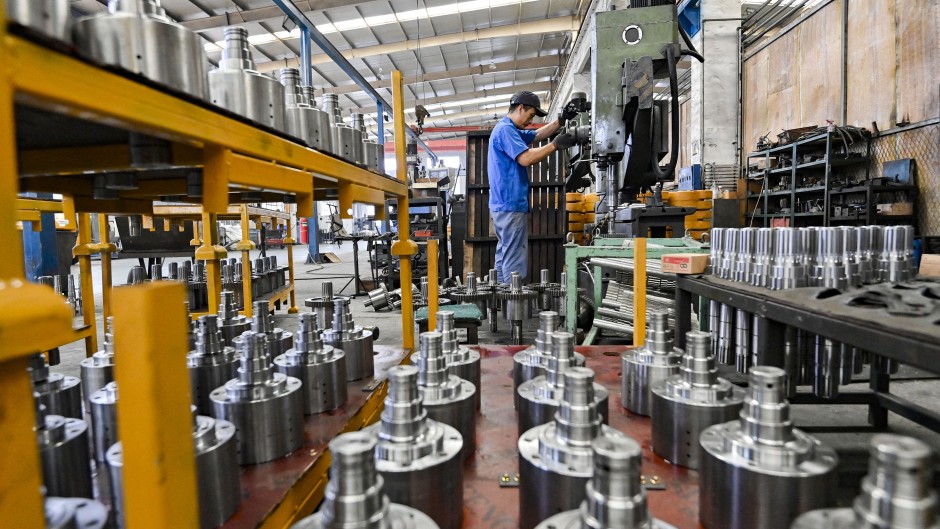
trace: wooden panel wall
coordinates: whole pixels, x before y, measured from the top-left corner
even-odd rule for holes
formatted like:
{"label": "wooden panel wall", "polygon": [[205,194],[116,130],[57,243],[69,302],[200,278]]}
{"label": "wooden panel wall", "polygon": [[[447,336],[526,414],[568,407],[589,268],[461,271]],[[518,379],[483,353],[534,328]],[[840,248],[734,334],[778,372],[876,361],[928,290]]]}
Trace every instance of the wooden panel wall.
{"label": "wooden panel wall", "polygon": [[838,122],[841,114],[841,78],[842,32],[837,30],[841,25],[842,0],[827,7],[802,23],[799,27],[799,44],[800,112],[799,123],[823,125],[828,118]]}
{"label": "wooden panel wall", "polygon": [[[897,57],[895,43],[895,0],[866,0],[862,2],[849,0],[849,11],[847,35],[848,48],[847,63],[847,124],[871,129],[871,122],[876,121],[880,130],[885,130],[895,125],[895,89]],[[922,12],[927,10],[926,2],[931,0],[900,0],[904,2],[920,3]]]}
{"label": "wooden panel wall", "polygon": [[940,107],[940,72],[940,16],[940,3],[935,0],[898,0],[896,4],[896,13],[898,21],[897,40],[898,56],[904,59],[898,63],[897,79],[898,101],[897,114],[899,120],[914,123],[938,116],[938,107]]}

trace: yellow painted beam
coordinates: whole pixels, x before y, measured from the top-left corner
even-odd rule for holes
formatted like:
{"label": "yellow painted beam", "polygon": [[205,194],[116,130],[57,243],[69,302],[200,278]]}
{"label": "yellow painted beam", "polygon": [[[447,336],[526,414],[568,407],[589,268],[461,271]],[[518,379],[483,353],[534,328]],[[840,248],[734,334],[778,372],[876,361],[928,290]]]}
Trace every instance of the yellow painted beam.
{"label": "yellow painted beam", "polygon": [[286,224],[286,235],[284,242],[287,250],[288,264],[288,282],[290,289],[290,305],[288,309],[288,314],[295,314],[299,312],[299,310],[296,304],[296,296],[295,277],[293,251],[292,247],[294,243],[292,230],[293,222],[288,221]]}
{"label": "yellow painted beam", "polygon": [[426,246],[427,256],[428,280],[428,298],[426,301],[428,305],[428,330],[433,332],[437,327],[438,296],[439,282],[439,272],[438,268],[439,264],[438,255],[438,240],[434,239],[429,239]]}
{"label": "yellow painted beam", "polygon": [[[91,232],[91,216],[86,213],[78,214],[78,234],[75,247],[73,249],[73,256],[77,257],[79,261],[82,299],[82,311],[84,324],[94,330],[96,329],[96,321],[91,256],[100,252],[98,246],[92,243]],[[94,331],[88,336],[84,338],[86,357],[91,357],[97,350],[97,333]]]}
{"label": "yellow painted beam", "polygon": [[66,224],[60,228],[69,231],[77,231],[75,206],[74,203],[74,199],[68,195],[64,195],[62,200],[63,214]]}
{"label": "yellow painted beam", "polygon": [[102,318],[105,332],[108,332],[107,323],[109,318],[112,314],[111,305],[112,289],[112,255],[117,249],[116,245],[110,242],[110,228],[107,214],[98,214],[99,240],[98,248],[101,256],[100,261],[102,292],[102,309],[103,313]]}
{"label": "yellow painted beam", "polygon": [[[22,222],[28,222],[37,223],[41,221],[41,212],[34,210],[17,210],[16,220]],[[32,231],[38,231],[35,226],[31,226]]]}
{"label": "yellow painted beam", "polygon": [[63,208],[62,201],[56,200],[26,199],[22,198],[18,198],[16,202],[16,207],[21,210],[28,210],[44,212],[62,212]]}
{"label": "yellow painted beam", "polygon": [[384,210],[385,193],[381,191],[345,182],[339,182],[338,186],[340,218],[353,218],[350,212],[354,203],[359,203],[375,205],[378,210]]}
{"label": "yellow painted beam", "polygon": [[89,196],[73,196],[75,210],[80,213],[94,213],[133,214],[152,215],[152,201],[148,200],[130,199],[104,200],[96,200]]}
{"label": "yellow painted beam", "polygon": [[[402,303],[403,345],[404,349],[413,349],[415,345],[413,296],[411,288],[412,282],[412,273],[411,258],[417,251],[417,246],[410,238],[410,220],[408,214],[408,202],[407,191],[397,194],[398,218],[398,239],[391,248],[392,254],[400,258],[400,275]],[[398,179],[407,183],[406,156],[406,139],[402,74],[400,70],[394,70],[392,74],[394,125],[394,134],[397,170]]]}
{"label": "yellow painted beam", "polygon": [[220,260],[227,256],[227,252],[224,247],[218,245],[219,238],[218,233],[218,223],[215,214],[204,211],[202,220],[203,232],[203,244],[194,251],[195,260],[205,260],[208,303],[209,308],[217,309],[220,305],[222,284],[221,275],[221,265]]}
{"label": "yellow painted beam", "polygon": [[634,312],[633,316],[634,326],[633,345],[638,348],[645,343],[646,327],[647,283],[647,239],[642,237],[634,239],[634,262],[635,266],[634,271]]}
{"label": "yellow painted beam", "polygon": [[[21,175],[83,174],[101,172],[133,171],[137,169],[133,166],[129,144],[113,144],[111,145],[94,145],[90,146],[20,150],[19,165]],[[178,167],[186,167],[201,166],[203,160],[199,149],[187,145],[173,144],[171,165]]]}
{"label": "yellow painted beam", "polygon": [[123,446],[125,519],[127,526],[153,529],[194,528],[199,526],[199,516],[194,447],[192,433],[191,397],[185,360],[188,349],[187,328],[183,325],[186,315],[184,304],[186,294],[184,286],[177,282],[158,282],[116,289],[114,293],[115,309],[114,323],[115,353],[120,359],[115,368],[115,376],[120,392],[120,403],[118,407],[118,434]]}

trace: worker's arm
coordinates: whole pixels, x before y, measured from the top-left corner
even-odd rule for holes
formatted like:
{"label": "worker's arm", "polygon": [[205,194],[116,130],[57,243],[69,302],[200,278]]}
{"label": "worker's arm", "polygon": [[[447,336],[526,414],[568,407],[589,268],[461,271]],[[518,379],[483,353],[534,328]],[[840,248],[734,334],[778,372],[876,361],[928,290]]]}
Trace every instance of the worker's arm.
{"label": "worker's arm", "polygon": [[516,160],[522,166],[527,167],[540,162],[556,151],[556,147],[554,143],[551,143],[541,147],[530,148],[519,155]]}
{"label": "worker's arm", "polygon": [[545,124],[537,130],[534,142],[533,143],[539,142],[551,136],[555,132],[557,131],[560,126],[560,120],[553,120],[552,122]]}

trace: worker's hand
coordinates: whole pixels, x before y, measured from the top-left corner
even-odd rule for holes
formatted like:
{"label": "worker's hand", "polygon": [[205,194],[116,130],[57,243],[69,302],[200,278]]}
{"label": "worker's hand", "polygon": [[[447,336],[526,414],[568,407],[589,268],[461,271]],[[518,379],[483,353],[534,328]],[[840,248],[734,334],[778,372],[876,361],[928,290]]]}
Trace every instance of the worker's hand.
{"label": "worker's hand", "polygon": [[579,113],[576,103],[573,99],[564,107],[560,115],[560,119],[563,124],[568,121],[576,117]]}
{"label": "worker's hand", "polygon": [[576,143],[575,138],[572,134],[568,133],[562,133],[555,138],[552,143],[555,146],[556,150],[565,150],[571,147]]}

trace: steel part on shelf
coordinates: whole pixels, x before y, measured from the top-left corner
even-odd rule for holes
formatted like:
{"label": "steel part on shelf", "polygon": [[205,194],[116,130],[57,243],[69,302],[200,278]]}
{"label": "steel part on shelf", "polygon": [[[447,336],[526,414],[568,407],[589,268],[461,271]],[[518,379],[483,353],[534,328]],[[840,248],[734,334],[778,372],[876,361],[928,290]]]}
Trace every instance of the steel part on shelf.
{"label": "steel part on shelf", "polygon": [[360,163],[362,156],[362,135],[360,131],[344,123],[342,117],[337,94],[327,93],[322,95],[320,108],[329,115],[331,123],[331,141],[334,154],[352,163]]}
{"label": "steel part on shelf", "polygon": [[236,377],[211,393],[215,417],[229,421],[235,425],[237,432],[239,463],[244,464],[256,464],[280,458],[299,448],[303,442],[303,400],[300,380],[274,371],[269,350],[270,343],[263,333],[250,332],[243,335],[237,344],[240,364]]}
{"label": "steel part on shelf", "polygon": [[731,278],[734,281],[748,283],[751,279],[754,254],[756,249],[757,235],[758,228],[742,228],[737,237],[737,245]]}
{"label": "steel part on shelf", "polygon": [[440,333],[432,331],[420,334],[417,364],[418,372],[418,389],[429,418],[456,428],[463,438],[462,461],[474,454],[476,447],[476,419],[474,394],[478,391],[473,384],[450,373],[443,350],[442,337]]}
{"label": "steel part on shelf", "polygon": [[909,280],[913,275],[912,255],[913,243],[913,228],[906,226],[887,226],[882,229],[881,238],[882,245],[878,265],[878,274],[882,282],[897,283]]}
{"label": "steel part on shelf", "polygon": [[286,105],[284,88],[277,80],[256,71],[249,48],[248,33],[244,27],[236,26],[227,26],[224,30],[224,44],[218,68],[208,73],[211,102],[257,123],[282,131],[288,132],[285,120]]}
{"label": "steel part on shelf", "polygon": [[805,257],[809,250],[803,246],[804,238],[801,231],[794,228],[782,228],[772,231],[774,238],[773,248],[774,252],[769,282],[759,286],[766,286],[774,290],[784,290],[807,286],[807,270],[805,264]]}
{"label": "steel part on shelf", "polygon": [[428,516],[417,509],[390,502],[384,491],[384,480],[376,470],[375,453],[378,443],[377,436],[361,431],[341,434],[329,442],[329,449],[331,457],[329,479],[321,507],[318,512],[301,520],[291,527],[295,529],[383,528],[404,529],[438,529],[438,525]]}
{"label": "steel part on shelf", "polygon": [[[513,384],[514,408],[519,409],[519,398],[518,387],[525,382],[546,374],[547,366],[552,355],[551,344],[551,337],[557,330],[561,330],[561,324],[559,314],[553,311],[542,311],[539,315],[539,327],[534,345],[513,355]],[[583,367],[585,363],[585,356],[574,351],[574,366]]]}
{"label": "steel part on shelf", "polygon": [[126,282],[127,285],[131,285],[140,284],[147,280],[147,274],[145,269],[141,266],[134,266],[129,270]]}
{"label": "steel part on shelf", "polygon": [[454,375],[473,384],[475,390],[475,408],[480,411],[482,390],[481,383],[481,356],[479,352],[459,343],[455,323],[455,317],[453,311],[437,311],[437,332],[442,335],[442,350],[449,373]]}
{"label": "steel part on shelf", "polygon": [[[268,301],[255,301],[253,304],[253,313],[251,321],[251,332],[264,334],[268,340],[269,346],[269,351],[272,358],[285,352],[292,346],[293,338],[292,333],[275,326],[272,314],[271,316]],[[237,342],[240,338],[236,339],[236,348]]]}
{"label": "steel part on shelf", "polygon": [[510,282],[510,287],[508,291],[502,291],[498,293],[498,299],[504,302],[505,311],[504,315],[506,320],[510,322],[511,328],[511,343],[519,346],[522,342],[522,322],[529,317],[530,304],[539,294],[522,286],[521,277],[517,272],[512,272]]}
{"label": "steel part on shelf", "polygon": [[56,414],[50,414],[44,405],[37,399],[35,403],[36,415],[36,430],[46,496],[93,498],[92,477],[89,456],[88,424],[80,419],[64,417]]}
{"label": "steel part on shelf", "polygon": [[[608,288],[601,306],[596,309],[594,325],[620,334],[632,335],[633,331],[634,305],[634,294],[632,285],[625,285],[613,280],[608,282]],[[655,293],[648,291],[646,298],[647,311],[666,311],[669,315],[670,324],[674,321],[675,305],[674,296],[667,297],[654,295]],[[615,259],[592,259],[588,264],[595,264],[595,260],[605,263],[601,266],[609,267],[607,263]],[[619,259],[615,262],[629,262],[632,271],[632,259]]]}
{"label": "steel part on shelf", "polygon": [[83,419],[82,406],[83,401],[82,397],[81,382],[79,378],[51,372],[44,354],[38,353],[30,358],[29,369],[37,401],[44,406],[47,414],[79,419]]}
{"label": "steel part on shelf", "polygon": [[727,229],[718,227],[713,227],[710,232],[709,239],[709,246],[710,252],[709,263],[707,267],[707,273],[717,276],[721,276],[719,272],[723,258],[724,244],[724,235]]}
{"label": "steel part on shelf", "polygon": [[476,275],[472,272],[467,272],[465,284],[462,288],[459,287],[450,291],[447,295],[457,303],[471,303],[477,305],[485,315],[487,312],[488,300],[490,296],[490,292],[478,289],[478,281]]}
{"label": "steel part on shelf", "polygon": [[753,262],[751,266],[751,274],[748,281],[752,286],[769,287],[774,255],[774,248],[775,236],[773,228],[757,228],[753,257]]}
{"label": "steel part on shelf", "polygon": [[344,352],[330,345],[324,345],[316,324],[316,315],[312,313],[304,313],[300,315],[298,330],[294,335],[294,347],[274,359],[274,364],[279,372],[302,381],[303,408],[306,415],[325,412],[336,408],[345,403],[348,397],[347,389],[346,356]]}
{"label": "steel part on shelf", "polygon": [[737,258],[736,254],[738,247],[739,229],[725,229],[722,238],[722,250],[721,254],[722,258],[718,271],[718,277],[725,279],[732,279],[734,268]]}
{"label": "steel part on shelf", "polygon": [[209,395],[217,388],[222,386],[228,381],[235,377],[238,364],[234,347],[224,345],[221,332],[218,327],[218,318],[214,315],[205,315],[198,318],[195,336],[195,348],[187,354],[187,360],[192,396],[192,401],[198,412],[204,415],[211,415],[213,408]]}
{"label": "steel part on shelf", "polygon": [[314,97],[314,90],[312,86],[302,86],[301,91],[306,96],[308,103],[316,112],[308,112],[308,124],[310,128],[308,145],[313,148],[326,152],[333,153],[332,136],[330,125],[330,116],[316,105]]}
{"label": "steel part on shelf", "polygon": [[244,316],[240,315],[235,304],[235,293],[231,291],[222,291],[221,294],[217,323],[225,346],[235,346],[235,339],[245,332],[251,330],[251,320]]}
{"label": "steel part on shelf", "polygon": [[738,373],[747,373],[751,364],[750,348],[751,340],[752,315],[744,310],[736,309],[735,313],[734,322],[735,333],[734,334],[734,364]]}
{"label": "steel part on shelf", "polygon": [[716,358],[719,363],[727,365],[734,363],[733,350],[735,309],[727,304],[721,303],[719,307],[718,332]]}
{"label": "steel part on shelf", "polygon": [[744,396],[744,390],[719,377],[716,368],[715,358],[711,353],[711,333],[694,331],[687,333],[686,350],[679,373],[652,387],[652,410],[651,444],[654,452],[673,464],[694,469],[698,469],[701,456],[701,449],[698,440],[702,431],[709,426],[734,420],[742,408]]}
{"label": "steel part on shelf", "polygon": [[6,6],[7,14],[12,20],[22,25],[29,27],[46,35],[67,42],[71,41],[70,6],[68,0],[6,0]]}
{"label": "steel part on shelf", "polygon": [[81,360],[80,367],[81,386],[83,391],[84,397],[85,410],[90,413],[91,396],[99,389],[103,388],[106,384],[114,380],[113,371],[114,367],[113,322],[113,317],[108,317],[102,347],[90,357]]}
{"label": "steel part on shelf", "polygon": [[830,506],[833,502],[838,458],[834,450],[794,427],[790,418],[789,404],[785,398],[786,376],[782,369],[766,366],[756,366],[751,369],[748,387],[739,420],[711,426],[700,435],[702,458],[700,468],[700,521],[706,529],[787,529],[796,517],[806,511]]}
{"label": "steel part on shelf", "polygon": [[585,500],[578,509],[556,514],[537,525],[535,529],[676,529],[672,526],[651,516],[648,510],[646,492],[641,482],[641,468],[642,454],[641,447],[629,437],[598,437],[591,445],[594,469],[585,487]]}
{"label": "steel part on shelf", "polygon": [[333,314],[335,306],[334,300],[339,299],[349,299],[348,297],[342,296],[334,296],[333,289],[333,284],[330,282],[325,282],[321,284],[321,296],[305,299],[305,305],[309,308],[311,308],[316,316],[317,328],[323,330],[328,329],[332,326]]}
{"label": "steel part on shelf", "polygon": [[649,416],[651,409],[651,387],[678,373],[683,351],[674,346],[673,334],[668,325],[668,312],[657,311],[649,314],[646,343],[641,347],[625,352],[622,356],[622,406],[634,413]]}
{"label": "steel part on shelf", "polygon": [[[564,391],[565,383],[564,373],[577,365],[574,350],[574,336],[564,331],[551,333],[551,354],[545,367],[545,374],[523,382],[517,387],[517,435],[521,435],[534,427],[551,422],[554,418]],[[596,407],[604,425],[609,423],[609,413],[608,409],[609,397],[608,390],[598,383],[593,384],[593,394],[596,401]]]}
{"label": "steel part on shelf", "polygon": [[158,0],[109,0],[107,12],[82,18],[74,23],[73,34],[75,45],[84,53],[94,59],[106,64],[122,68],[201,99],[208,100],[209,86],[207,71],[209,63],[201,38],[168,18]]}
{"label": "steel part on shelf", "polygon": [[594,470],[591,443],[595,438],[616,438],[629,439],[625,434],[602,424],[602,417],[597,407],[608,404],[595,398],[594,372],[588,368],[572,367],[563,372],[564,384],[553,421],[539,425],[522,433],[518,442],[520,458],[520,507],[519,528],[526,529],[534,527],[541,521],[556,513],[577,508],[585,498],[585,487]]}
{"label": "steel part on shelf", "polygon": [[929,488],[934,456],[929,446],[914,438],[891,434],[877,434],[871,439],[869,471],[861,482],[861,494],[856,497],[852,508],[826,509],[811,511],[800,516],[792,525],[790,529],[867,529],[871,528],[936,529],[940,528],[937,493]]}
{"label": "steel part on shelf", "polygon": [[98,501],[82,498],[69,498],[46,496],[44,504],[46,529],[104,529],[108,523],[109,515],[107,507]]}
{"label": "steel part on shelf", "polygon": [[[241,280],[240,269],[236,264],[226,263],[223,259],[221,269],[222,292],[230,292],[234,294],[234,300],[233,305],[236,310],[245,306],[242,299],[243,285]],[[179,280],[178,272],[174,278],[172,274],[171,279]],[[234,262],[234,259],[229,260]]]}
{"label": "steel part on shelf", "polygon": [[322,341],[345,352],[346,360],[346,373],[347,381],[353,381],[373,377],[374,369],[373,331],[365,329],[354,322],[350,310],[350,300],[346,298],[335,298],[333,304],[332,327],[322,331]]}
{"label": "steel part on shelf", "polygon": [[816,396],[829,399],[835,398],[839,392],[841,365],[842,365],[841,344],[830,339],[820,336],[816,336],[815,343],[815,355],[813,363],[814,368],[813,391]]}
{"label": "steel part on shelf", "polygon": [[384,491],[391,502],[412,507],[428,515],[443,529],[460,529],[463,524],[463,460],[461,454],[464,440],[454,427],[429,419],[417,387],[418,368],[414,366],[394,366],[388,370],[388,393],[385,399],[380,422],[364,430],[379,437],[375,452],[376,469],[384,480]]}
{"label": "steel part on shelf", "polygon": [[295,68],[283,68],[278,71],[279,82],[284,86],[285,98],[285,127],[288,134],[300,139],[306,144],[311,145],[311,136],[314,130],[312,122],[314,118],[313,113],[322,114],[321,110],[312,107],[306,95],[301,88],[300,71]]}
{"label": "steel part on shelf", "polygon": [[[236,442],[236,427],[229,421],[193,414],[193,437],[195,453],[197,486],[201,528],[208,529],[220,526],[237,511],[241,502],[240,475]],[[123,458],[122,443],[118,442],[109,449],[107,455],[108,470],[111,481],[112,502],[118,527],[125,528],[125,521],[123,517]]]}
{"label": "steel part on shelf", "polygon": [[116,405],[118,397],[118,388],[116,382],[112,381],[93,393],[90,398],[89,413],[92,431],[92,446],[95,458],[99,462],[105,462],[108,448],[118,440]]}

